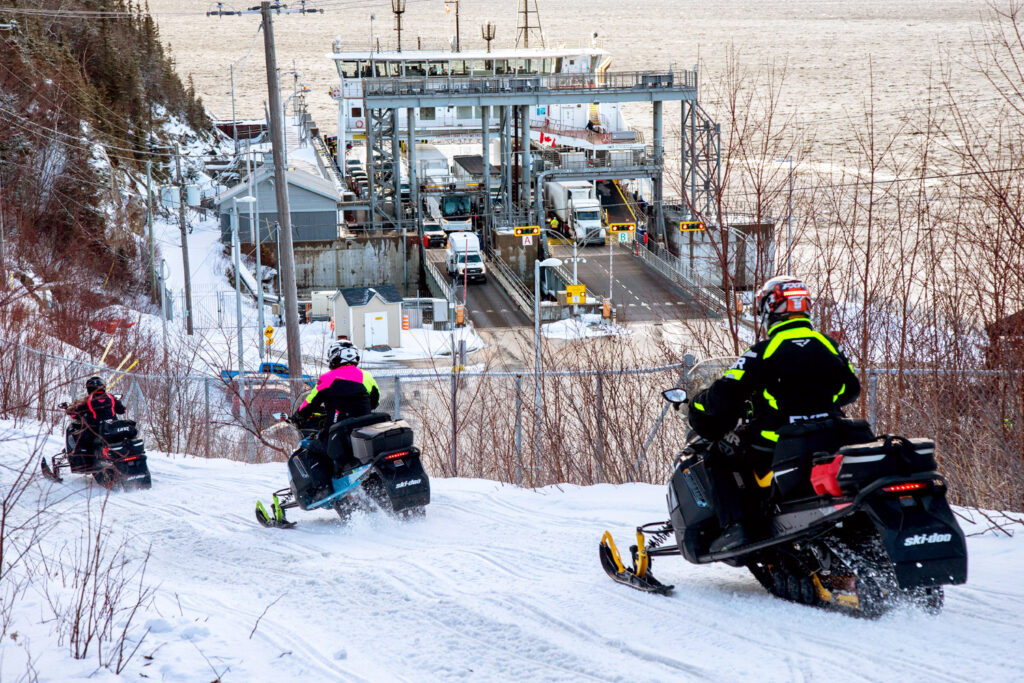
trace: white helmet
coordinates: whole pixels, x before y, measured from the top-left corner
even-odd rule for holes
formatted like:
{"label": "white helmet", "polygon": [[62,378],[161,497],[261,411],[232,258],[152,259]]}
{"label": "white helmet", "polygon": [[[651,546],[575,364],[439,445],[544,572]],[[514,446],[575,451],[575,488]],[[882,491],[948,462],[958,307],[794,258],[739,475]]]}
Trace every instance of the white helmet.
{"label": "white helmet", "polygon": [[328,363],[330,368],[334,369],[343,365],[357,365],[360,359],[358,351],[350,341],[335,341],[329,348],[327,354]]}

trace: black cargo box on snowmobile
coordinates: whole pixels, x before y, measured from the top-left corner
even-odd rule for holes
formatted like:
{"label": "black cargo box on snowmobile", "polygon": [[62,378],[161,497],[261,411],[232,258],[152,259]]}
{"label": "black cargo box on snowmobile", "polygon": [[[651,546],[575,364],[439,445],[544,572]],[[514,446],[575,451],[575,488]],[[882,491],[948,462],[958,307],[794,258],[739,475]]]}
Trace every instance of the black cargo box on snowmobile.
{"label": "black cargo box on snowmobile", "polygon": [[354,457],[362,464],[367,464],[373,461],[376,456],[382,453],[410,448],[413,444],[414,436],[413,431],[405,420],[387,421],[359,428],[352,433],[352,449]]}

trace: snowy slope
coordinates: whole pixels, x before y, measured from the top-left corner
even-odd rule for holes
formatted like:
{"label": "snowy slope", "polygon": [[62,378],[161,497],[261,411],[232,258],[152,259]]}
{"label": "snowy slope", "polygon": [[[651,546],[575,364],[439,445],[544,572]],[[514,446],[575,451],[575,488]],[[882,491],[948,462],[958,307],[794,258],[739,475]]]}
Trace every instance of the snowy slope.
{"label": "snowy slope", "polygon": [[[378,515],[364,515],[343,527],[332,513],[293,513],[294,531],[259,528],[252,516],[254,500],[285,484],[285,467],[153,454],[154,489],[110,496],[106,517],[116,531],[129,533],[131,552],[138,555],[153,543],[147,577],[158,586],[155,603],[137,624],[151,631],[122,679],[258,681],[607,680],[883,680],[887,679],[1008,681],[1024,679],[1024,590],[1017,574],[1024,563],[1024,541],[1019,537],[972,536],[970,582],[947,590],[947,608],[938,618],[907,610],[870,622],[786,603],[767,595],[743,569],[691,566],[681,559],[658,559],[654,571],[662,581],[677,584],[669,598],[642,594],[610,582],[597,564],[597,542],[607,527],[626,545],[633,524],[664,518],[663,488],[649,485],[566,487],[529,491],[481,480],[433,479],[434,499],[424,520],[401,522]],[[30,594],[18,612],[19,644],[28,638],[41,680],[75,680],[95,672],[95,661],[76,662],[51,640],[42,597]],[[71,476],[60,486],[38,481],[32,495],[72,491],[48,513],[56,525],[39,549],[52,555],[59,544],[78,538],[88,491],[84,478]],[[0,421],[0,464],[6,469],[24,459],[33,436]],[[23,647],[6,641],[0,648],[0,680],[17,680],[24,668]],[[120,680],[104,670],[92,680]],[[44,452],[59,449],[52,437]]]}

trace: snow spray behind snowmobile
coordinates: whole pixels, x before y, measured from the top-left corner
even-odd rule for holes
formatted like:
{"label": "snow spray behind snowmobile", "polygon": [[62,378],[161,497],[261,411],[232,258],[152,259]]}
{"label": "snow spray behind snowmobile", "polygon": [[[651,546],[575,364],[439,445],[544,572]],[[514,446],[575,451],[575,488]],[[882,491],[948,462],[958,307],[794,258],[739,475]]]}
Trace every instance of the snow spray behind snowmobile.
{"label": "snow spray behind snowmobile", "polygon": [[[92,475],[95,481],[106,488],[127,490],[151,488],[152,482],[143,441],[138,438],[138,429],[134,420],[107,420],[99,423],[93,432],[78,419],[73,419],[65,428],[65,449],[53,456],[50,463],[43,457],[41,463],[42,474],[49,479],[59,482],[64,481],[59,472],[66,467],[74,474]],[[85,444],[75,436],[85,430]],[[66,403],[59,406],[63,409],[68,408]]]}
{"label": "snow spray behind snowmobile", "polygon": [[[601,565],[613,580],[643,591],[666,594],[674,588],[657,581],[650,572],[653,557],[681,555],[694,565],[721,562],[737,567],[747,567],[763,587],[776,596],[804,604],[830,607],[873,618],[900,604],[912,604],[936,613],[942,609],[945,585],[965,583],[967,576],[966,540],[946,500],[946,481],[936,470],[933,441],[887,436],[876,439],[865,421],[829,417],[781,427],[775,451],[765,533],[736,548],[714,553],[708,549],[721,532],[714,507],[715,497],[705,460],[712,443],[691,433],[688,445],[676,460],[668,486],[667,500],[670,520],[637,526],[636,545],[631,546],[632,566],[625,566],[609,532],[605,532],[599,547]],[[717,359],[696,365],[688,377],[688,386],[701,386],[700,380],[716,379],[735,359]],[[684,389],[671,389],[662,395],[677,411],[688,399]],[[784,494],[778,484],[782,472],[799,485],[788,485]]]}
{"label": "snow spray behind snowmobile", "polygon": [[413,445],[413,431],[404,420],[393,421],[386,413],[373,413],[343,420],[324,428],[319,424],[322,418],[313,417],[297,427],[304,438],[288,460],[289,488],[275,491],[270,512],[258,501],[255,512],[258,523],[266,527],[291,528],[296,524],[286,519],[285,510],[296,507],[303,510],[334,509],[345,522],[353,511],[369,502],[383,510],[405,516],[422,516],[430,499],[429,479],[422,465],[418,448]]}

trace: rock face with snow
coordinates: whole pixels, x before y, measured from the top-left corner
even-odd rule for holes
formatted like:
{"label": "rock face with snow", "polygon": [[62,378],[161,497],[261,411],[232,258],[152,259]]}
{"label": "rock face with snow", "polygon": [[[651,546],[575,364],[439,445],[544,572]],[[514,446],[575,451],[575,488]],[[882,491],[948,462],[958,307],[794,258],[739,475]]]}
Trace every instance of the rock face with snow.
{"label": "rock face with snow", "polygon": [[[767,595],[744,569],[690,566],[681,559],[658,558],[657,575],[677,588],[671,597],[640,594],[611,583],[597,564],[597,543],[603,528],[625,535],[633,522],[664,514],[663,488],[649,485],[561,486],[532,491],[481,480],[434,479],[434,497],[425,519],[405,523],[379,514],[358,516],[344,527],[332,512],[305,515],[297,530],[263,530],[250,515],[254,499],[286,481],[283,464],[251,465],[223,460],[152,454],[153,490],[108,497],[103,517],[110,539],[125,540],[125,555],[134,568],[149,551],[144,583],[153,589],[153,599],[131,620],[129,644],[143,642],[119,678],[105,669],[91,680],[363,680],[794,680],[893,680],[1019,680],[1024,590],[1015,575],[1024,562],[1022,538],[990,535],[970,537],[971,577],[968,585],[948,588],[946,610],[938,617],[901,610],[871,622],[784,602]],[[12,606],[11,634],[1,644],[0,679],[16,680],[25,673],[28,656],[42,680],[83,680],[97,672],[96,657],[72,660],[66,642],[58,643],[44,592],[60,593],[59,568],[91,519],[94,526],[105,493],[72,476],[62,486],[39,480],[29,486],[14,513],[16,519],[47,503],[43,518],[48,528],[23,561],[3,575],[6,585],[26,580],[26,591]],[[0,468],[10,473],[36,450],[47,453],[59,449],[59,439],[35,424],[16,426],[0,421]],[[49,580],[39,570],[43,556],[50,564]],[[5,473],[1,494],[13,485]]]}

